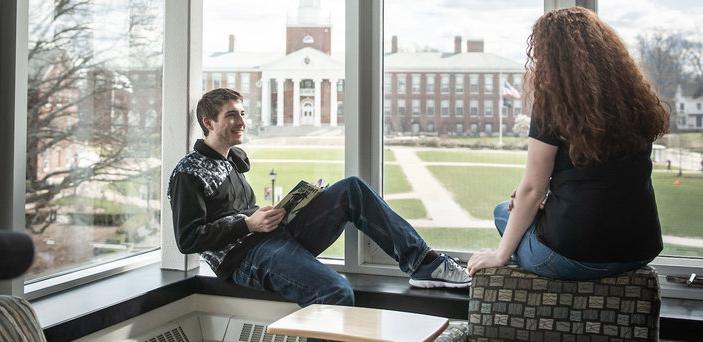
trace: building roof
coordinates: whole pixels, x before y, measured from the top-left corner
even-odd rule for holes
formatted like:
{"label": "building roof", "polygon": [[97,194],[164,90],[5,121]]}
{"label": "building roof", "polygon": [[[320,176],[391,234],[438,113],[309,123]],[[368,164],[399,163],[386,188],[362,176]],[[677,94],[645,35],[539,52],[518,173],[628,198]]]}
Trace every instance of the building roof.
{"label": "building roof", "polygon": [[310,47],[306,47],[295,51],[281,58],[261,66],[263,70],[279,71],[308,70],[321,70],[338,71],[344,69],[344,61],[339,61],[317,49]]}
{"label": "building roof", "polygon": [[220,52],[214,53],[203,59],[203,71],[260,71],[260,66],[276,59],[285,56],[281,53],[275,52],[233,52]]}
{"label": "building roof", "polygon": [[524,66],[512,60],[489,53],[481,52],[448,53],[436,52],[400,52],[398,53],[388,54],[383,58],[387,71],[435,71],[439,72],[446,71],[470,71],[521,72],[524,70]]}
{"label": "building roof", "polygon": [[[384,55],[385,71],[396,72],[515,72],[524,73],[524,66],[517,62],[491,53],[479,52],[465,52],[456,54],[437,52],[401,52]],[[321,69],[344,69],[344,53],[334,53],[330,56],[314,48],[307,47],[286,55],[274,52],[226,52],[215,53],[203,60],[203,71],[250,71],[275,70],[299,70],[306,69],[305,57],[310,58],[314,65],[310,65],[310,69],[320,70]]]}

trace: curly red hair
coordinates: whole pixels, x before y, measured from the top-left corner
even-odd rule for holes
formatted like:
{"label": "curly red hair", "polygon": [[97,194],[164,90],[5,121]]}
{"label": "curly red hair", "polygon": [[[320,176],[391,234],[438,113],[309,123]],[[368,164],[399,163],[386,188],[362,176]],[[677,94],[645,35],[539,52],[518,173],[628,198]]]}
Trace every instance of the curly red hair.
{"label": "curly red hair", "polygon": [[542,132],[555,132],[569,145],[569,154],[574,164],[581,166],[608,161],[646,148],[657,138],[668,131],[669,113],[628,52],[624,44],[612,28],[599,19],[592,11],[578,7],[549,11],[538,19],[528,40],[527,66],[533,101],[532,118],[542,126]]}

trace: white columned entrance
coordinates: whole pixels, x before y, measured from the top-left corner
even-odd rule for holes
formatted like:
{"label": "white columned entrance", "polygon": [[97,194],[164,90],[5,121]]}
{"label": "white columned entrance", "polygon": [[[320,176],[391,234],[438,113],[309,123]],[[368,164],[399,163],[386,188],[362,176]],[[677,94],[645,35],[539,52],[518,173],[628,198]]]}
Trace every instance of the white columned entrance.
{"label": "white columned entrance", "polygon": [[314,89],[314,126],[321,126],[321,87],[322,79],[313,79]]}
{"label": "white columned entrance", "polygon": [[277,126],[283,126],[284,122],[284,115],[283,110],[284,112],[284,107],[283,103],[284,99],[283,95],[284,91],[284,83],[285,79],[281,78],[277,78],[279,79],[276,79],[277,83]]}
{"label": "white columned entrance", "polygon": [[338,100],[337,99],[337,87],[338,79],[332,78],[330,81],[330,126],[337,126],[337,108],[338,110],[337,104]]}
{"label": "white columned entrance", "polygon": [[293,81],[293,126],[300,126],[300,95],[299,97],[300,89],[300,78],[294,78]]}
{"label": "white columned entrance", "polygon": [[271,97],[270,88],[270,79],[263,74],[262,73],[261,86],[261,126],[264,127],[271,125],[271,110],[270,101]]}

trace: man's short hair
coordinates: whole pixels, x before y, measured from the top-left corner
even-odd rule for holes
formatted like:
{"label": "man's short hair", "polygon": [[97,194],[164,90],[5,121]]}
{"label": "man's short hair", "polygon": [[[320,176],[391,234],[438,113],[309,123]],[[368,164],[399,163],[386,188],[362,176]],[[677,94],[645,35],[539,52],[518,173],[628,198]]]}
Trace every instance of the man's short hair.
{"label": "man's short hair", "polygon": [[204,136],[208,135],[209,131],[204,124],[204,118],[206,117],[214,121],[217,121],[217,116],[223,105],[229,101],[241,102],[243,99],[242,95],[236,91],[226,88],[219,88],[206,92],[198,102],[196,110],[196,114],[198,122],[203,132]]}

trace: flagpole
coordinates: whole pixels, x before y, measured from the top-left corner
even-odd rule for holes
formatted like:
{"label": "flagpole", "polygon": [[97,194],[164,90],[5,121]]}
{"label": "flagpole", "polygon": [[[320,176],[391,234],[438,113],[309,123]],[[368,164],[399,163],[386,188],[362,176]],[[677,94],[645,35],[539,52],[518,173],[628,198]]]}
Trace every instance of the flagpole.
{"label": "flagpole", "polygon": [[503,144],[502,119],[502,113],[504,105],[503,94],[502,74],[500,71],[498,75],[499,77],[499,108],[498,112],[499,120],[499,139],[498,146],[502,148]]}

